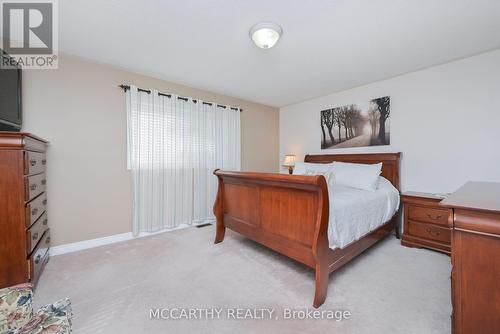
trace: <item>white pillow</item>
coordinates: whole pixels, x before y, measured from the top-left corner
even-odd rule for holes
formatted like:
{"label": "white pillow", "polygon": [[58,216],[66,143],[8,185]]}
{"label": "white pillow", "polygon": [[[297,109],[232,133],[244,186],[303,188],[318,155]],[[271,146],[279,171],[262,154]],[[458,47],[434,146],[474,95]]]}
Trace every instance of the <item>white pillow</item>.
{"label": "white pillow", "polygon": [[325,178],[328,186],[333,185],[333,175],[331,171],[321,171],[313,170],[306,168],[304,175],[316,176],[317,175],[323,175]]}
{"label": "white pillow", "polygon": [[377,189],[379,181],[379,176],[381,173],[382,163],[374,164],[361,164],[353,163],[333,162],[333,184],[343,186],[359,189],[373,191]]}
{"label": "white pillow", "polygon": [[294,173],[292,174],[301,175],[305,175],[307,170],[315,171],[320,172],[331,172],[333,165],[332,163],[312,163],[300,162],[296,162],[295,164]]}
{"label": "white pillow", "polygon": [[389,180],[382,176],[381,177],[380,175],[377,189],[389,190],[399,192]]}

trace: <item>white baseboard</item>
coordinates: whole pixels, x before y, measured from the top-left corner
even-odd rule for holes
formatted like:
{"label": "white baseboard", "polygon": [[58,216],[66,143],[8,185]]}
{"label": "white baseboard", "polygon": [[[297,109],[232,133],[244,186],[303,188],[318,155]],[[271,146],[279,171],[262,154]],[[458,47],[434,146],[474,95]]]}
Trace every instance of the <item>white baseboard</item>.
{"label": "white baseboard", "polygon": [[132,232],[123,233],[99,238],[87,240],[56,246],[50,247],[50,256],[54,256],[78,251],[101,246],[115,243],[120,242],[132,240],[138,238],[146,237],[154,235],[190,227],[195,225],[182,224],[175,228],[153,232],[142,232],[137,236],[133,236]]}

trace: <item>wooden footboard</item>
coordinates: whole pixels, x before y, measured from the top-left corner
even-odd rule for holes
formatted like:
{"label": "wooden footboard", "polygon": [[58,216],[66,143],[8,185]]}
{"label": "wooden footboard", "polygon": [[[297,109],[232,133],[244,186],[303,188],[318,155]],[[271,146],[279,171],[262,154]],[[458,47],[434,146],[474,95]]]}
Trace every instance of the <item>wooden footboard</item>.
{"label": "wooden footboard", "polygon": [[[304,176],[261,173],[227,172],[217,170],[213,173],[219,178],[218,192],[214,208],[214,212],[217,222],[215,244],[223,240],[226,227],[238,232],[255,241],[315,269],[317,274],[323,277],[322,282],[328,279],[328,239],[327,234],[329,211],[328,191],[326,181],[323,176]],[[326,296],[327,281],[323,286],[316,286],[315,306],[322,305]]]}
{"label": "wooden footboard", "polygon": [[[234,172],[217,170],[213,173],[218,177],[218,191],[214,209],[216,220],[216,233],[215,244],[223,241],[226,227],[314,269],[316,274],[316,287],[313,305],[318,308],[326,299],[329,273],[337,269],[389,233],[394,223],[394,219],[344,249],[330,250],[328,240],[329,200],[326,179],[322,176],[312,176],[243,172]],[[399,171],[399,154],[382,154],[385,159],[392,162],[397,161],[397,171]],[[358,158],[365,155],[353,155]],[[399,183],[399,172],[396,178]],[[373,156],[381,156],[376,154],[369,154]]]}

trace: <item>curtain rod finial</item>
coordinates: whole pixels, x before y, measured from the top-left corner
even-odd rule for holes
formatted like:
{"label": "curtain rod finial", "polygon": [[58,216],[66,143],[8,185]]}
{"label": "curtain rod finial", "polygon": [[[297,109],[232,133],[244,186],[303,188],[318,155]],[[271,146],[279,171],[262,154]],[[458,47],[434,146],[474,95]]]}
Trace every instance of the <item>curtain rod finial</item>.
{"label": "curtain rod finial", "polygon": [[118,86],[125,91],[125,92],[131,88],[129,87],[131,86],[122,84]]}

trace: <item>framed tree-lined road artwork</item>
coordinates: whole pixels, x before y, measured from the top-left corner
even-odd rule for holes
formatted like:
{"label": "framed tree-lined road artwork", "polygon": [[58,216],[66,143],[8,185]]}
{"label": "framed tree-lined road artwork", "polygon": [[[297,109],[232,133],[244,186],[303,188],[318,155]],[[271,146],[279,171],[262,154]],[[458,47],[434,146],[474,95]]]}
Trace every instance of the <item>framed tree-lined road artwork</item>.
{"label": "framed tree-lined road artwork", "polygon": [[368,102],[352,104],[347,105],[324,110],[321,111],[321,129],[322,133],[321,146],[322,149],[328,149],[386,145],[390,145],[390,96],[376,98]]}

